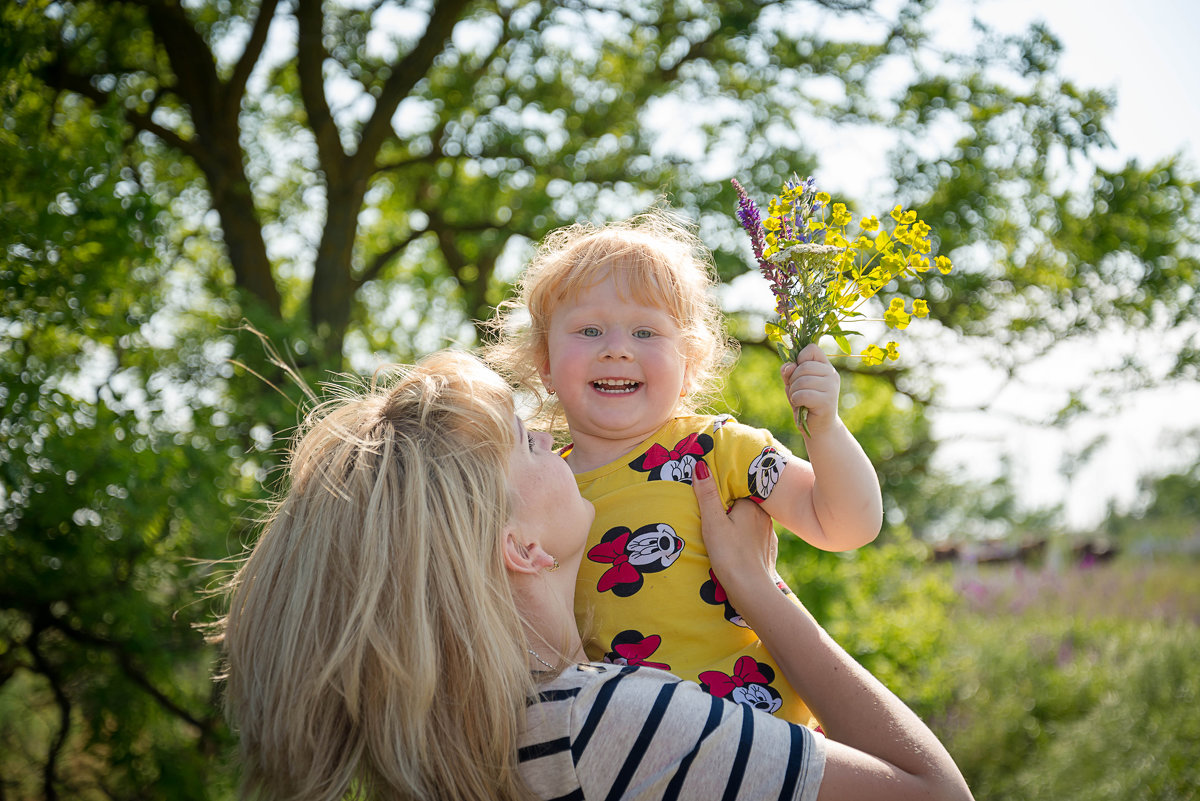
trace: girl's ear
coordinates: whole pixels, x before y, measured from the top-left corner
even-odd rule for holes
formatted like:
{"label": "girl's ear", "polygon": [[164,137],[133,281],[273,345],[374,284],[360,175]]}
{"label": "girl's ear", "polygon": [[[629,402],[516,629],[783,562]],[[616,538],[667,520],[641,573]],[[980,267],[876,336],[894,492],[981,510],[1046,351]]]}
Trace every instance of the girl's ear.
{"label": "girl's ear", "polygon": [[550,363],[548,353],[539,364],[538,369],[539,378],[548,393],[553,394],[553,390],[552,379],[550,371]]}
{"label": "girl's ear", "polygon": [[689,354],[684,361],[685,368],[684,372],[680,397],[682,398],[692,393],[694,389],[693,383],[694,375],[694,370],[692,365],[692,361]]}

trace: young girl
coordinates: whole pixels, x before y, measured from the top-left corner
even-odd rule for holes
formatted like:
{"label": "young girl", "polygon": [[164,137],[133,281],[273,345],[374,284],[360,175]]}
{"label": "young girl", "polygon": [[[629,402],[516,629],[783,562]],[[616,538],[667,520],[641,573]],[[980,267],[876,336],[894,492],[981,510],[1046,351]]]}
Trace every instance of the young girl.
{"label": "young girl", "polygon": [[490,360],[514,378],[540,392],[551,424],[564,418],[572,442],[563,452],[582,494],[597,508],[575,594],[577,616],[590,616],[595,638],[588,651],[591,659],[661,668],[701,684],[708,692],[807,724],[812,716],[776,668],[774,661],[731,604],[710,569],[690,481],[714,474],[726,506],[738,498],[753,498],[779,523],[821,550],[844,551],[872,542],[883,520],[880,490],[872,465],[837,414],[839,375],[819,348],[811,345],[781,371],[791,405],[807,407],[809,463],[790,455],[769,432],[738,424],[730,416],[695,415],[698,401],[715,387],[729,352],[707,252],[684,224],[661,212],[606,226],[574,225],[548,235],[520,282],[518,296],[496,319],[497,341],[486,350]]}

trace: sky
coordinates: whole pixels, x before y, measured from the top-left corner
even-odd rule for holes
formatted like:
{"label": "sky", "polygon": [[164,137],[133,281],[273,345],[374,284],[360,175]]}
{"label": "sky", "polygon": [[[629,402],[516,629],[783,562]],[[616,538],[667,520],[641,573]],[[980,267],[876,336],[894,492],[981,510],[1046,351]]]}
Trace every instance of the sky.
{"label": "sky", "polygon": [[[1027,505],[1035,507],[1064,503],[1067,524],[1080,530],[1101,521],[1110,502],[1123,509],[1135,499],[1139,475],[1180,469],[1200,458],[1200,454],[1179,445],[1183,431],[1200,428],[1200,386],[1178,387],[1145,393],[1115,415],[1082,419],[1065,432],[1010,423],[1004,413],[1028,411],[1043,402],[1049,409],[1062,400],[1061,377],[1080,380],[1088,364],[1105,364],[1104,355],[1125,347],[1155,348],[1154,341],[1141,341],[1131,332],[1114,332],[1109,336],[1061,350],[1030,369],[1024,387],[1007,387],[968,371],[942,377],[949,398],[964,403],[996,394],[996,415],[949,415],[938,420],[938,433],[949,441],[940,456],[942,465],[987,476],[1002,454],[1011,460],[1020,496]],[[1138,159],[1143,165],[1181,152],[1194,169],[1200,162],[1200,95],[1194,85],[1200,73],[1200,50],[1195,39],[1200,29],[1200,3],[1192,0],[1027,0],[980,0],[975,8],[982,19],[1004,30],[1014,31],[1040,19],[1063,43],[1062,72],[1082,86],[1116,90],[1117,103],[1110,127],[1116,151],[1114,157]],[[1062,459],[1102,435],[1107,438],[1089,463],[1068,478]],[[963,8],[967,3],[951,2],[942,5]]]}
{"label": "sky", "polygon": [[[1189,331],[1153,332],[1111,331],[1094,339],[1061,345],[1021,370],[1015,381],[982,366],[980,360],[944,333],[914,344],[915,326],[906,331],[900,359],[927,357],[940,388],[939,405],[954,409],[933,414],[934,434],[940,445],[935,464],[953,475],[987,481],[998,476],[1007,461],[1021,505],[1031,509],[1061,506],[1068,529],[1086,530],[1101,522],[1111,506],[1126,512],[1137,499],[1139,476],[1179,471],[1200,459],[1200,438],[1187,439],[1187,430],[1200,431],[1200,386],[1172,387],[1130,395],[1104,414],[1080,417],[1064,430],[1043,424],[1068,401],[1068,387],[1094,386],[1090,372],[1119,364],[1123,354],[1135,351],[1143,355],[1160,351],[1160,338],[1182,341]],[[1081,88],[1115,91],[1117,104],[1108,124],[1114,148],[1097,159],[1111,170],[1133,157],[1144,165],[1179,154],[1200,174],[1200,94],[1190,85],[1200,74],[1200,48],[1194,40],[1200,29],[1200,2],[1194,0],[977,0],[943,0],[931,19],[935,40],[953,50],[956,37],[969,36],[972,14],[1004,32],[1018,33],[1036,21],[1043,21],[1063,46],[1060,71]],[[894,192],[883,160],[872,166],[862,154],[887,152],[887,132],[836,129],[818,121],[802,135],[824,158],[814,177],[835,196],[884,199]],[[749,308],[770,308],[769,292],[752,278],[734,282],[731,292]],[[1100,439],[1085,462],[1072,457]]]}
{"label": "sky", "polygon": [[1147,159],[1164,157],[1184,148],[1190,149],[1194,160],[1200,156],[1200,101],[1194,84],[1200,73],[1200,48],[1196,47],[1200,26],[1200,4],[1192,0],[1091,0],[1084,5],[1076,0],[980,0],[979,17],[1006,30],[1016,30],[1021,23],[1042,19],[1063,44],[1062,72],[1087,86],[1116,89],[1118,103],[1111,127],[1118,151]]}

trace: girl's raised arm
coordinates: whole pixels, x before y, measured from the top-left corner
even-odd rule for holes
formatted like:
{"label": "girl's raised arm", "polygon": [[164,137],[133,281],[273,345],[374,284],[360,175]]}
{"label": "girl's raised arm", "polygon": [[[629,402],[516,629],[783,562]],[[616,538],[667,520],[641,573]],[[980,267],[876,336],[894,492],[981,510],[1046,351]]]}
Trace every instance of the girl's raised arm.
{"label": "girl's raised arm", "polygon": [[734,606],[746,618],[795,688],[816,715],[828,737],[826,763],[819,798],[825,800],[874,798],[967,801],[973,797],[954,761],[936,736],[905,704],[839,646],[810,615],[778,591],[773,579],[776,542],[770,519],[751,502],[739,501],[726,516],[713,480],[702,470],[693,483],[703,518],[703,536],[714,570]]}

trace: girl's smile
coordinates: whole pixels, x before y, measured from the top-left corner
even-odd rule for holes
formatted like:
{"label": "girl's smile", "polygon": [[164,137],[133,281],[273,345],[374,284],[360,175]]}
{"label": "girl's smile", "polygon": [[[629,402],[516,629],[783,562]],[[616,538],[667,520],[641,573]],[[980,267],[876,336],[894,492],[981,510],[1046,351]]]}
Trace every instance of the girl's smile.
{"label": "girl's smile", "polygon": [[606,378],[602,379],[598,379],[592,382],[593,387],[600,393],[617,395],[628,394],[634,392],[641,386],[641,382],[634,381],[623,379]]}

